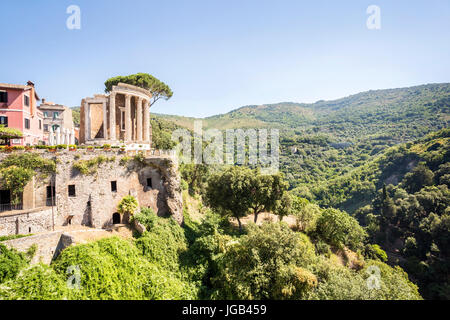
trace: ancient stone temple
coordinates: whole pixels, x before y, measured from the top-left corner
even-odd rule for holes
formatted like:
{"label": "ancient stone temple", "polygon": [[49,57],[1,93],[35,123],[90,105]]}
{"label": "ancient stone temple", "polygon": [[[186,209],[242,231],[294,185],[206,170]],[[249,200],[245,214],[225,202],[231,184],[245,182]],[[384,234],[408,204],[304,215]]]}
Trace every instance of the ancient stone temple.
{"label": "ancient stone temple", "polygon": [[96,95],[93,97],[83,99],[81,103],[80,120],[80,144],[96,144],[100,145],[105,144],[117,145],[122,144],[139,146],[145,149],[150,149],[151,143],[150,106],[151,92],[145,89],[136,86],[120,83],[113,87],[109,95]]}

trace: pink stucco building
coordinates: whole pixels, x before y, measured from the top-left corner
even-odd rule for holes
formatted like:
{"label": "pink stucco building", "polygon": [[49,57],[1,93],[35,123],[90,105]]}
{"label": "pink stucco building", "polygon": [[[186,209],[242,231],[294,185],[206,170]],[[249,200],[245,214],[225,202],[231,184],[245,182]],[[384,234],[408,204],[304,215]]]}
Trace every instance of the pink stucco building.
{"label": "pink stucco building", "polygon": [[37,103],[40,99],[35,90],[34,83],[28,81],[27,85],[20,85],[0,83],[0,125],[20,130],[23,134],[23,138],[19,139],[13,139],[9,142],[11,146],[17,145],[21,145],[25,146],[30,145],[44,144],[45,140],[43,128],[43,113],[37,107]]}

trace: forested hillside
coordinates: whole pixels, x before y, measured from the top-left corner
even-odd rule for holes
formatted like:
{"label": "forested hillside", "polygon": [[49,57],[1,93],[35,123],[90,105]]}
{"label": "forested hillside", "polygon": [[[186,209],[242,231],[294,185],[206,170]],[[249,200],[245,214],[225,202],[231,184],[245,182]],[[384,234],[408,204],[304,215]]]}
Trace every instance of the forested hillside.
{"label": "forested hillside", "polygon": [[[448,212],[450,205],[449,181],[450,133],[448,126],[450,118],[450,84],[434,84],[409,88],[371,91],[332,101],[320,101],[314,104],[283,103],[272,105],[243,107],[227,114],[203,119],[205,128],[279,128],[281,132],[281,169],[289,183],[292,195],[326,208],[338,208],[355,216],[368,234],[370,243],[377,244],[387,251],[390,264],[395,265],[400,264],[408,273],[426,298],[446,299],[450,297],[448,238],[450,232]],[[183,167],[182,173],[192,192],[204,192],[208,177],[216,173],[218,168],[188,165]],[[157,115],[157,118],[190,128],[194,119],[172,116]]]}
{"label": "forested hillside", "polygon": [[[422,137],[428,133],[448,127],[450,116],[450,83],[425,85],[408,88],[369,91],[332,101],[320,101],[313,104],[281,103],[272,105],[252,106],[243,107],[225,114],[202,119],[204,128],[216,128],[222,130],[232,128],[277,128],[281,130],[281,167],[292,187],[307,186],[345,174],[358,167],[387,148],[402,142],[407,142]],[[192,129],[195,118],[155,114],[155,117],[173,122],[180,126]]]}

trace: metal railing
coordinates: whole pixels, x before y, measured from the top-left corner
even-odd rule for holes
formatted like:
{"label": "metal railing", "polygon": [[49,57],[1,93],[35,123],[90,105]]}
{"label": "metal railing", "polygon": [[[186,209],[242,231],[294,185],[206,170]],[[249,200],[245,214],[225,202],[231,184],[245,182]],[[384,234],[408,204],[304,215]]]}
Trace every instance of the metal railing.
{"label": "metal railing", "polygon": [[0,212],[4,212],[16,210],[23,210],[23,204],[14,204],[8,203],[10,204],[0,204]]}

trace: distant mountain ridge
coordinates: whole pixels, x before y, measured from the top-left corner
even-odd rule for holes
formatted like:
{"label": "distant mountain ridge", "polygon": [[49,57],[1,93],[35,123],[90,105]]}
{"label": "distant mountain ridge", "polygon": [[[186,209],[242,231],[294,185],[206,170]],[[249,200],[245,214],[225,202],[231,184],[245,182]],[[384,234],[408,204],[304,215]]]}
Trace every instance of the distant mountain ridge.
{"label": "distant mountain ridge", "polygon": [[[363,123],[368,124],[381,120],[387,122],[402,120],[409,124],[415,122],[419,125],[425,126],[430,125],[429,120],[440,129],[448,125],[450,118],[450,83],[443,83],[439,84],[430,84],[404,88],[375,90],[368,91],[329,101],[320,101],[309,104],[305,103],[285,102],[275,104],[243,106],[227,113],[204,118],[198,118],[158,114],[152,114],[157,117],[172,121],[179,125],[192,129],[194,120],[203,120],[205,127],[213,127],[218,129],[262,127],[277,127],[283,129],[290,129],[307,128],[316,126],[327,127],[322,129],[331,130],[330,126],[336,125],[340,123],[353,122],[355,117],[360,117]],[[371,130],[373,134],[379,130]]]}
{"label": "distant mountain ridge", "polygon": [[[280,128],[280,167],[293,188],[303,186],[308,188],[345,174],[362,165],[388,148],[398,144],[417,140],[430,133],[449,127],[450,115],[450,83],[441,83],[394,89],[372,90],[329,101],[319,101],[312,104],[288,102],[273,104],[244,106],[230,112],[201,119],[197,118],[156,114],[152,114],[152,118],[159,121],[161,128],[175,125],[192,129],[195,120],[203,120],[203,129],[214,128],[222,130],[237,128]],[[170,141],[170,130],[163,135]]]}

